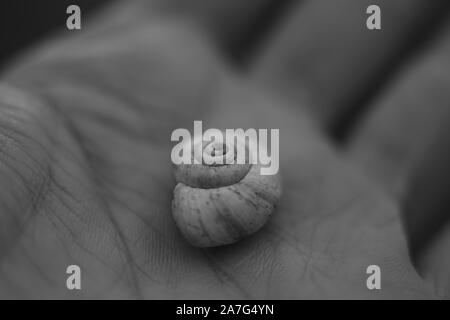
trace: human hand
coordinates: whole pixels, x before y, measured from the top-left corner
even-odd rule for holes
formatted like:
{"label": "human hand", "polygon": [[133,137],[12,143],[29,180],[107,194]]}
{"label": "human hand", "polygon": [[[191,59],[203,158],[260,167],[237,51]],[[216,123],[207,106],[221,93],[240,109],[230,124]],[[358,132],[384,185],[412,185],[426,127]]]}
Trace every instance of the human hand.
{"label": "human hand", "polygon": [[[434,296],[435,287],[420,277],[409,258],[406,233],[402,227],[399,193],[390,181],[369,176],[391,158],[366,140],[374,117],[369,116],[355,132],[344,152],[319,130],[340,117],[328,114],[326,104],[313,102],[314,93],[282,99],[279,93],[260,89],[277,79],[288,79],[283,88],[290,88],[296,80],[274,72],[279,51],[269,51],[247,74],[237,73],[223,60],[196,23],[144,11],[141,2],[107,11],[108,18],[89,31],[65,42],[51,44],[24,61],[6,75],[0,90],[1,183],[0,214],[1,224],[0,297],[97,298],[425,298]],[[193,248],[181,237],[171,218],[170,203],[174,185],[170,160],[170,132],[179,127],[189,128],[199,118],[209,127],[230,128],[280,128],[280,157],[284,194],[276,213],[266,227],[256,234],[234,245],[212,249]],[[78,264],[83,271],[83,289],[75,294],[65,288],[66,266]],[[381,266],[384,284],[381,291],[369,291],[366,286],[366,267],[373,264]],[[308,106],[322,106],[321,116],[308,111]],[[367,161],[361,145],[377,154]],[[350,93],[349,87],[343,86],[338,91],[341,98]],[[329,99],[337,106],[347,99]],[[284,47],[282,41],[273,48]]]}

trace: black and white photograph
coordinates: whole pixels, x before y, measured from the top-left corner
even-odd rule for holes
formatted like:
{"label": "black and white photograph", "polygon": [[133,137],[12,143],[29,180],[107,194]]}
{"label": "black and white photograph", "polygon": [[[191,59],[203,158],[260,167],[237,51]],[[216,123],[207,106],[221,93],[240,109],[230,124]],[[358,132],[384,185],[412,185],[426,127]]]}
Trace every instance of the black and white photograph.
{"label": "black and white photograph", "polygon": [[158,314],[179,318],[280,317],[301,300],[450,300],[450,2],[446,0],[203,0],[0,0],[0,300],[125,300],[170,301],[159,306]]}

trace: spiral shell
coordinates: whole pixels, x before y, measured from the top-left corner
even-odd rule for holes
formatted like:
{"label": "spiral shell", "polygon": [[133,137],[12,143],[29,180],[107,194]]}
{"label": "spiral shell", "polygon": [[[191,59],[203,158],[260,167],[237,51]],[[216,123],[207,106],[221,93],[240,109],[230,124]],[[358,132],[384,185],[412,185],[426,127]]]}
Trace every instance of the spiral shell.
{"label": "spiral shell", "polygon": [[174,176],[177,184],[174,190],[174,195],[172,203],[172,214],[177,225],[184,237],[193,245],[200,247],[211,247],[229,244],[233,243],[259,230],[267,221],[274,210],[275,206],[281,195],[281,186],[279,174],[271,175],[260,175],[260,164],[252,164],[250,151],[246,153],[246,160],[244,164],[228,164],[231,157],[236,160],[236,152],[239,144],[244,143],[247,152],[248,148],[247,142],[240,140],[231,148],[222,143],[212,142],[199,144],[199,139],[194,139],[192,143],[194,150],[192,154],[192,160],[196,154],[195,149],[202,148],[197,154],[202,154],[202,159],[196,164],[183,164],[175,166]]}

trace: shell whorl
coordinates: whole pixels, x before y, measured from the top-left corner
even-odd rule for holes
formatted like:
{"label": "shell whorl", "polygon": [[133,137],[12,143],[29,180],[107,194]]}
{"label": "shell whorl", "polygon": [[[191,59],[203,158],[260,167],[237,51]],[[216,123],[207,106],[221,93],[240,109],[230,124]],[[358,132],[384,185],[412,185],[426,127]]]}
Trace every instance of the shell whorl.
{"label": "shell whorl", "polygon": [[[221,142],[200,143],[194,138],[192,160],[200,154],[203,159],[197,159],[198,164],[182,164],[175,167],[174,173],[177,184],[174,190],[174,197],[172,203],[172,212],[177,225],[186,239],[195,246],[210,247],[233,243],[246,236],[257,231],[266,223],[281,195],[281,186],[279,174],[273,175],[260,175],[260,164],[252,164],[251,159],[252,155],[246,141],[236,141],[233,149]],[[246,151],[245,164],[227,164],[231,158],[236,160],[237,148],[243,144]]]}

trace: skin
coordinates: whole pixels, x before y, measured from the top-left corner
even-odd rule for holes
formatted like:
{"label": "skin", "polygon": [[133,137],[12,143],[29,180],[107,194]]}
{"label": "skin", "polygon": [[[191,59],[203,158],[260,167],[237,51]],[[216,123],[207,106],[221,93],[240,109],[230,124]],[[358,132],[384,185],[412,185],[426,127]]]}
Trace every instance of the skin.
{"label": "skin", "polygon": [[[378,129],[377,124],[400,129],[409,115],[422,119],[421,108],[407,108],[400,84],[411,80],[419,91],[423,88],[423,74],[406,73],[397,86],[360,121],[345,144],[338,144],[325,130],[340,111],[351,84],[334,96],[322,97],[324,102],[314,99],[315,92],[271,63],[279,52],[297,52],[302,43],[280,41],[292,25],[288,22],[256,58],[247,72],[234,70],[216,45],[233,39],[223,25],[211,26],[215,12],[181,13],[175,18],[169,14],[176,1],[163,10],[153,7],[154,3],[131,2],[106,9],[78,34],[52,40],[25,56],[3,75],[0,96],[0,298],[261,298],[436,298],[449,296],[446,251],[449,236],[444,233],[421,251],[414,266],[410,254],[411,235],[406,226],[410,220],[404,211],[408,187],[397,193],[390,180],[380,178],[392,156],[376,142],[400,136],[398,132]],[[171,216],[170,205],[175,182],[172,175],[170,133],[177,128],[192,128],[194,120],[200,120],[205,128],[280,128],[280,163],[284,194],[272,219],[260,232],[234,245],[212,249],[201,249],[190,246],[180,235]],[[422,167],[433,167],[435,135],[429,133],[419,151],[406,153],[396,168],[413,163],[411,171],[402,172],[401,181],[411,181],[403,177],[421,176]],[[69,291],[66,287],[66,267],[73,264],[80,265],[82,272],[82,291]],[[366,268],[376,264],[382,269],[382,290],[368,290]],[[393,95],[404,109],[393,124],[385,122],[393,117],[388,103]],[[231,1],[229,10],[244,13],[252,11]],[[359,145],[369,148],[374,156],[366,159]],[[307,92],[303,97],[288,94],[292,88]],[[280,88],[271,85],[277,79],[290,84]],[[422,59],[424,65],[437,58],[431,53]],[[320,117],[313,113],[314,103],[320,104]],[[404,145],[410,137],[395,140],[396,146]],[[423,183],[442,183],[441,177]],[[386,109],[388,116],[372,116]],[[441,60],[450,55],[438,55]]]}

